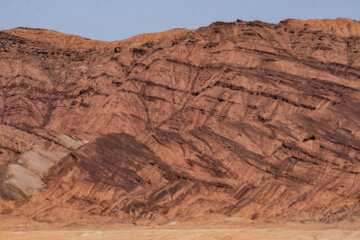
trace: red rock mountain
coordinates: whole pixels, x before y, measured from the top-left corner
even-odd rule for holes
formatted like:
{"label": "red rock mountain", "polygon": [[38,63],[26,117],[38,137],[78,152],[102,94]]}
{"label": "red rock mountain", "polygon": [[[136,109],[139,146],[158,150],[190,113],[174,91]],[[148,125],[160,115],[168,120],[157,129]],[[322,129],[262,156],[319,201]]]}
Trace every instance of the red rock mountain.
{"label": "red rock mountain", "polygon": [[286,20],[276,24],[237,21],[230,23],[218,22],[196,30],[175,29],[161,33],[140,35],[123,41],[101,42],[47,30],[20,28],[0,32],[0,213],[24,216],[40,221],[65,221],[102,216],[125,222],[161,223],[168,221],[209,220],[230,217],[259,221],[310,221],[333,222],[345,220],[356,221],[360,215],[360,22],[346,19],[330,20]]}

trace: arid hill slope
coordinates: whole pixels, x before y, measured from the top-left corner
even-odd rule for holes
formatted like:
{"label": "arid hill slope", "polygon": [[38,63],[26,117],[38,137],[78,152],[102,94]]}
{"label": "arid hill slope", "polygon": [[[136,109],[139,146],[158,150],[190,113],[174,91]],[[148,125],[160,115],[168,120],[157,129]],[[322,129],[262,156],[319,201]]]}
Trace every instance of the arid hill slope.
{"label": "arid hill slope", "polygon": [[[218,22],[196,30],[177,29],[161,33],[140,35],[123,41],[109,42],[95,41],[47,30],[19,28],[0,32],[0,197],[0,209],[3,214],[24,215],[40,221],[65,221],[104,215],[126,222],[162,223],[168,221],[208,220],[230,217],[259,221],[277,221],[284,220],[332,222],[345,220],[356,221],[360,213],[360,22],[346,19],[330,20],[288,20],[275,24],[239,21],[231,23]],[[49,152],[65,158],[46,161]],[[38,154],[47,167],[39,171]],[[22,171],[33,177],[20,178]]]}

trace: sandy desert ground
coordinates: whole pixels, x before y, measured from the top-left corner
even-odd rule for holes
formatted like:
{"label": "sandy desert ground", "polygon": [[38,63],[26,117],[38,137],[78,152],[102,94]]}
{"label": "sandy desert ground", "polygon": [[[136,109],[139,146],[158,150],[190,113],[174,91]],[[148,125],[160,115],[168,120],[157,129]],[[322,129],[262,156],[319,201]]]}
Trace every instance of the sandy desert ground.
{"label": "sandy desert ground", "polygon": [[197,239],[206,240],[214,239],[219,240],[260,240],[258,239],[276,240],[341,240],[360,239],[360,231],[340,230],[311,230],[287,229],[256,228],[252,229],[139,229],[117,230],[108,230],[102,231],[88,230],[76,231],[72,230],[68,231],[63,230],[59,231],[46,230],[32,231],[4,231],[0,232],[0,238],[3,240],[24,240],[61,239],[74,240],[83,239],[100,240],[104,239],[111,240],[123,240],[127,239],[148,240],[165,240],[169,239],[173,240],[177,239],[186,240],[193,240]]}
{"label": "sandy desert ground", "polygon": [[157,225],[149,226],[139,226],[119,224],[112,222],[108,222],[108,224],[102,224],[105,220],[97,222],[80,224],[76,223],[63,225],[59,223],[41,223],[28,220],[24,218],[18,218],[9,216],[6,218],[2,216],[0,219],[0,240],[60,240],[64,239],[69,240],[131,240],[198,240],[261,240],[345,240],[360,239],[360,231],[356,222],[344,222],[331,224],[309,223],[301,224],[293,222],[273,223],[253,223],[239,222],[240,219],[229,218],[225,221],[221,221],[210,223],[200,223],[184,224],[176,222],[170,222],[162,226]]}

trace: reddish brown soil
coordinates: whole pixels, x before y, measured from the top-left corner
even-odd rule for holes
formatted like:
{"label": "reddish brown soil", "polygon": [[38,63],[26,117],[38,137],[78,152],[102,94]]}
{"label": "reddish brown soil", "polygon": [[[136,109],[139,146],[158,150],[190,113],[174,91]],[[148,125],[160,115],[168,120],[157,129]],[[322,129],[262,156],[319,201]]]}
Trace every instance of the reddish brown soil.
{"label": "reddish brown soil", "polygon": [[[63,222],[107,216],[112,221],[142,224],[162,224],[170,222],[213,221],[230,217],[240,218],[244,221],[274,222],[285,221],[320,222],[357,221],[360,210],[360,22],[345,19],[304,21],[288,20],[275,24],[239,21],[231,23],[216,22],[207,27],[194,30],[178,29],[156,34],[146,34],[122,41],[100,42],[46,30],[20,28],[0,32],[0,203],[0,211],[4,214],[21,215],[38,221]],[[9,188],[3,181],[7,177],[9,164],[15,163],[18,156],[36,148],[72,153],[56,163],[44,177],[45,189],[31,197]],[[75,150],[58,139],[62,134],[91,142]]]}

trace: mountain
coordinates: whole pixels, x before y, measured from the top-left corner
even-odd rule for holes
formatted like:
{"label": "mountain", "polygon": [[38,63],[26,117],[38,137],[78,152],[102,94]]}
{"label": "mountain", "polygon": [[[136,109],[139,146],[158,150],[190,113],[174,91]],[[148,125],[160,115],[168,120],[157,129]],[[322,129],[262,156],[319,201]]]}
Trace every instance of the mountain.
{"label": "mountain", "polygon": [[289,19],[274,25],[258,21],[217,22],[195,30],[175,29],[160,33],[145,34],[121,41],[103,42],[41,29],[18,28],[0,32],[0,212],[4,215],[24,216],[38,221],[63,222],[85,219],[107,219],[127,223],[159,224],[170,221],[211,221],[228,218],[237,218],[243,221],[276,222],[280,221],[317,222],[359,221],[360,210],[360,22],[347,19],[302,21]]}

